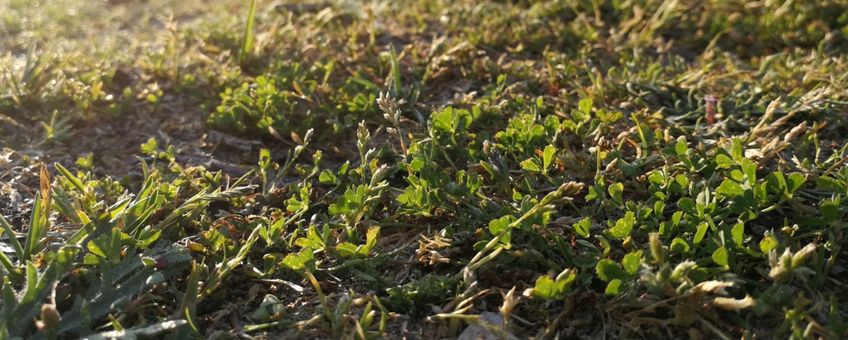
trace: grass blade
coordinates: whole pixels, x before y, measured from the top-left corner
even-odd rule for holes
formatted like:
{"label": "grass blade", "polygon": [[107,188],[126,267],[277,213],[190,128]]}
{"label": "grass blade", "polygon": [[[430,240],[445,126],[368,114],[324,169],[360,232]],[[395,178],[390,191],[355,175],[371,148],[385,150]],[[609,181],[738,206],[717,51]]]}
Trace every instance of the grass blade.
{"label": "grass blade", "polygon": [[390,49],[390,53],[391,59],[390,58],[391,68],[391,77],[393,96],[396,98],[401,98],[401,92],[402,88],[400,67],[397,53],[393,45]]}
{"label": "grass blade", "polygon": [[19,261],[21,261],[24,257],[24,253],[23,248],[21,244],[18,240],[16,234],[12,228],[12,227],[4,217],[0,214],[0,225],[4,230],[5,234],[8,235],[9,241],[15,251]]}
{"label": "grass blade", "polygon": [[48,228],[49,207],[44,203],[40,193],[37,193],[36,196],[29,229],[23,246],[22,257],[18,260],[22,262],[29,260],[31,255],[34,253],[38,244],[42,239]]}
{"label": "grass blade", "polygon": [[238,62],[241,64],[243,64],[249,56],[253,48],[254,39],[255,31],[254,33],[255,14],[256,0],[251,0],[251,1],[242,40]]}

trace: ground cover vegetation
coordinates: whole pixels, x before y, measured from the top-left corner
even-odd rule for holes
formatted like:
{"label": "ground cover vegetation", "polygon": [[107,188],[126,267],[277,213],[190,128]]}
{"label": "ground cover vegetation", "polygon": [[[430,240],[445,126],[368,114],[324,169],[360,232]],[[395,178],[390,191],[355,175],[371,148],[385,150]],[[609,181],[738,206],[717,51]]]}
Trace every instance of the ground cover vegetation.
{"label": "ground cover vegetation", "polygon": [[[845,250],[848,200],[848,1],[623,0],[493,1],[348,1],[308,2],[163,0],[57,1],[4,0],[0,10],[0,339],[101,337],[230,338],[451,338],[473,324],[501,338],[848,338],[848,258]],[[500,323],[487,322],[482,313],[499,315]]]}

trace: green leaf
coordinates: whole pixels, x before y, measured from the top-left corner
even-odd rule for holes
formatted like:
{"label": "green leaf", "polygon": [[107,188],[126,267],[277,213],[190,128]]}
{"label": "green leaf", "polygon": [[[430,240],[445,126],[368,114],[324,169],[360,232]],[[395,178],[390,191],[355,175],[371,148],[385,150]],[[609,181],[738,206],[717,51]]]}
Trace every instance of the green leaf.
{"label": "green leaf", "polygon": [[727,268],[729,264],[728,259],[728,253],[726,247],[722,246],[717,249],[712,253],[711,257],[713,261],[714,262],[719,265],[723,267]]}
{"label": "green leaf", "polygon": [[343,258],[365,258],[369,256],[371,251],[376,245],[380,231],[380,227],[375,226],[369,228],[366,234],[366,242],[362,245],[355,245],[349,242],[344,242],[336,246],[336,249]]}
{"label": "green leaf", "polygon": [[336,250],[342,258],[354,258],[358,257],[359,253],[357,246],[349,242],[344,242],[336,245]]}
{"label": "green leaf", "polygon": [[491,220],[488,226],[489,230],[492,235],[497,237],[500,236],[501,238],[501,243],[508,245],[510,244],[511,235],[511,231],[510,224],[516,220],[514,216],[510,215],[506,215],[500,218]]}
{"label": "green leaf", "polygon": [[676,212],[672,214],[672,225],[675,226],[679,226],[683,216],[683,212],[681,211],[676,211]]}
{"label": "green leaf", "polygon": [[685,139],[681,137],[677,139],[677,141],[674,147],[674,148],[676,155],[681,156],[685,156],[686,154],[689,149]]}
{"label": "green leaf", "polygon": [[305,248],[296,253],[290,253],[286,255],[281,264],[285,267],[297,272],[301,273],[305,271],[314,271],[315,267],[314,256],[311,248]]}
{"label": "green leaf", "polygon": [[549,146],[546,146],[543,152],[543,166],[545,170],[551,169],[550,168],[553,163],[554,158],[557,152],[557,148],[552,145],[547,145]]}
{"label": "green leaf", "polygon": [[631,275],[635,275],[638,271],[642,263],[643,251],[639,250],[626,254],[622,260],[622,264],[626,272]]}
{"label": "green leaf", "polygon": [[802,187],[806,180],[805,176],[799,173],[793,173],[788,176],[787,189],[789,195],[793,193]]}
{"label": "green leaf", "polygon": [[717,166],[718,169],[727,169],[731,168],[735,164],[732,159],[728,156],[724,154],[718,154],[715,159]]}
{"label": "green leaf", "polygon": [[661,186],[665,185],[666,180],[666,176],[662,173],[662,171],[657,170],[653,170],[648,177],[649,182],[656,185]]}
{"label": "green leaf", "polygon": [[677,201],[678,208],[686,212],[693,213],[695,212],[695,201],[688,197],[684,197]]}
{"label": "green leaf", "polygon": [[696,244],[700,244],[700,243],[703,239],[705,237],[706,233],[709,228],[709,224],[707,222],[703,222],[698,225],[694,239],[694,243]]}
{"label": "green leaf", "polygon": [[820,189],[829,190],[827,191],[844,192],[846,189],[846,182],[842,181],[829,176],[819,176],[816,180],[816,187]]}
{"label": "green leaf", "polygon": [[76,164],[82,169],[88,169],[88,170],[92,169],[92,168],[94,164],[94,154],[92,153],[88,153],[87,156],[82,156],[77,159],[75,163]]}
{"label": "green leaf", "polygon": [[584,199],[587,201],[591,201],[602,198],[604,197],[603,192],[602,186],[597,185],[593,185],[588,187],[588,192]]}
{"label": "green leaf", "polygon": [[[85,193],[86,190],[80,179],[60,164],[58,163],[54,163],[54,167],[62,174],[64,178],[70,182],[76,189],[80,191],[80,193]],[[152,140],[155,142],[155,139]]]}
{"label": "green leaf", "polygon": [[10,258],[4,253],[0,251],[0,264],[9,276],[11,278],[14,280],[20,279],[15,266],[12,262]]}
{"label": "green leaf", "polygon": [[742,138],[733,138],[732,142],[731,151],[731,155],[733,159],[737,161],[743,158],[744,157],[743,142]]}
{"label": "green leaf", "polygon": [[323,169],[319,176],[319,182],[322,184],[338,184],[338,180],[337,176],[327,169]]}
{"label": "green leaf", "polygon": [[294,241],[296,245],[302,248],[307,248],[319,250],[324,248],[325,244],[323,238],[319,235],[315,226],[314,225],[310,225],[307,230],[306,237],[301,237]]}
{"label": "green leaf", "polygon": [[599,278],[604,281],[608,282],[614,279],[623,279],[627,277],[627,273],[620,267],[618,263],[608,259],[601,259],[596,266],[596,273]]}
{"label": "green leaf", "polygon": [[731,232],[732,238],[737,247],[741,247],[743,246],[744,238],[744,223],[740,222],[739,222],[732,227]]}
{"label": "green leaf", "polygon": [[473,118],[468,110],[460,109],[456,109],[452,107],[446,107],[440,111],[436,112],[431,115],[431,119],[433,123],[433,127],[438,131],[441,131],[445,133],[454,134],[461,132],[468,128],[472,122]]}
{"label": "green leaf", "polygon": [[593,104],[593,100],[590,98],[584,98],[579,101],[578,106],[580,111],[587,114],[590,114]]}
{"label": "green leaf", "polygon": [[367,256],[374,247],[375,247],[378,240],[381,229],[379,226],[371,226],[366,233],[366,242],[365,244],[366,254]]}
{"label": "green leaf", "polygon": [[308,209],[310,203],[309,200],[309,190],[308,186],[304,186],[287,200],[287,206],[286,210],[289,212],[299,212],[297,211]]}
{"label": "green leaf", "polygon": [[782,172],[778,171],[774,171],[766,177],[766,181],[767,189],[771,192],[783,194],[787,191],[787,187],[785,178]]}
{"label": "green leaf", "polygon": [[623,189],[624,187],[622,183],[614,183],[608,187],[608,191],[610,195],[616,203],[621,204],[623,204]]}
{"label": "green leaf", "polygon": [[592,119],[590,115],[579,110],[571,110],[571,116],[573,120],[568,120],[564,121],[563,125],[567,127],[572,131],[577,129],[577,125],[573,122],[586,122]]}
{"label": "green leaf", "polygon": [[684,239],[677,237],[672,240],[672,242],[670,248],[671,252],[682,253],[688,253],[690,249],[689,243],[684,240]]}
{"label": "green leaf", "polygon": [[776,238],[768,233],[767,233],[760,242],[759,245],[760,250],[764,253],[767,253],[776,248],[778,244],[778,242]]}
{"label": "green leaf", "polygon": [[533,158],[530,158],[525,160],[520,163],[522,169],[532,172],[541,172],[542,169],[540,167],[537,161]]}
{"label": "green leaf", "polygon": [[136,245],[141,248],[146,248],[153,244],[154,242],[158,240],[161,234],[162,230],[160,229],[143,229],[138,235],[136,241]]}
{"label": "green leaf", "polygon": [[420,158],[413,158],[409,163],[409,167],[413,172],[417,172],[421,171],[424,167],[425,165],[425,161]]}
{"label": "green leaf", "polygon": [[362,184],[355,187],[348,187],[342,197],[341,197],[334,203],[329,206],[328,211],[331,215],[343,215],[355,212],[364,204],[366,193],[368,189],[367,185]]}
{"label": "green leaf", "polygon": [[635,222],[635,215],[632,211],[628,211],[625,216],[617,220],[614,226],[610,229],[610,233],[614,238],[618,239],[622,239],[631,235],[632,230]]}
{"label": "green leaf", "polygon": [[141,153],[142,153],[149,156],[153,156],[155,155],[158,148],[158,143],[156,139],[152,137],[150,137],[145,143],[141,144],[140,149]]}
{"label": "green leaf", "polygon": [[722,182],[716,190],[716,194],[731,198],[739,197],[744,195],[744,190],[741,185],[730,179],[726,179],[722,181]]}
{"label": "green leaf", "polygon": [[687,190],[688,187],[690,182],[689,178],[685,175],[681,174],[679,174],[674,177],[675,184],[679,187],[679,190],[683,191]]}
{"label": "green leaf", "polygon": [[251,318],[257,321],[264,322],[273,321],[279,319],[286,311],[286,307],[274,294],[266,294],[259,306],[254,312],[250,314]]}
{"label": "green leaf", "polygon": [[729,175],[729,177],[733,180],[739,182],[741,182],[745,180],[745,175],[741,170],[737,169],[732,169]]}
{"label": "green leaf", "polygon": [[741,158],[740,163],[743,172],[747,178],[750,183],[756,183],[756,177],[757,164],[746,158]]}
{"label": "green leaf", "polygon": [[576,273],[569,271],[564,275],[560,275],[555,279],[552,278],[546,275],[540,276],[536,281],[533,290],[533,296],[550,300],[557,300],[565,298],[566,294],[576,278]]}
{"label": "green leaf", "polygon": [[622,280],[618,279],[612,279],[608,284],[605,290],[605,295],[610,296],[615,296],[619,294],[622,283]]}
{"label": "green leaf", "polygon": [[590,217],[585,217],[578,222],[574,224],[573,227],[576,233],[582,237],[587,238],[590,236],[590,232],[592,223]]}
{"label": "green leaf", "polygon": [[266,148],[261,148],[260,150],[259,157],[258,166],[264,171],[270,168],[271,160],[270,150]]}
{"label": "green leaf", "polygon": [[822,201],[819,208],[823,216],[826,220],[830,222],[834,222],[840,220],[842,215],[838,200],[831,199],[827,199]]}

